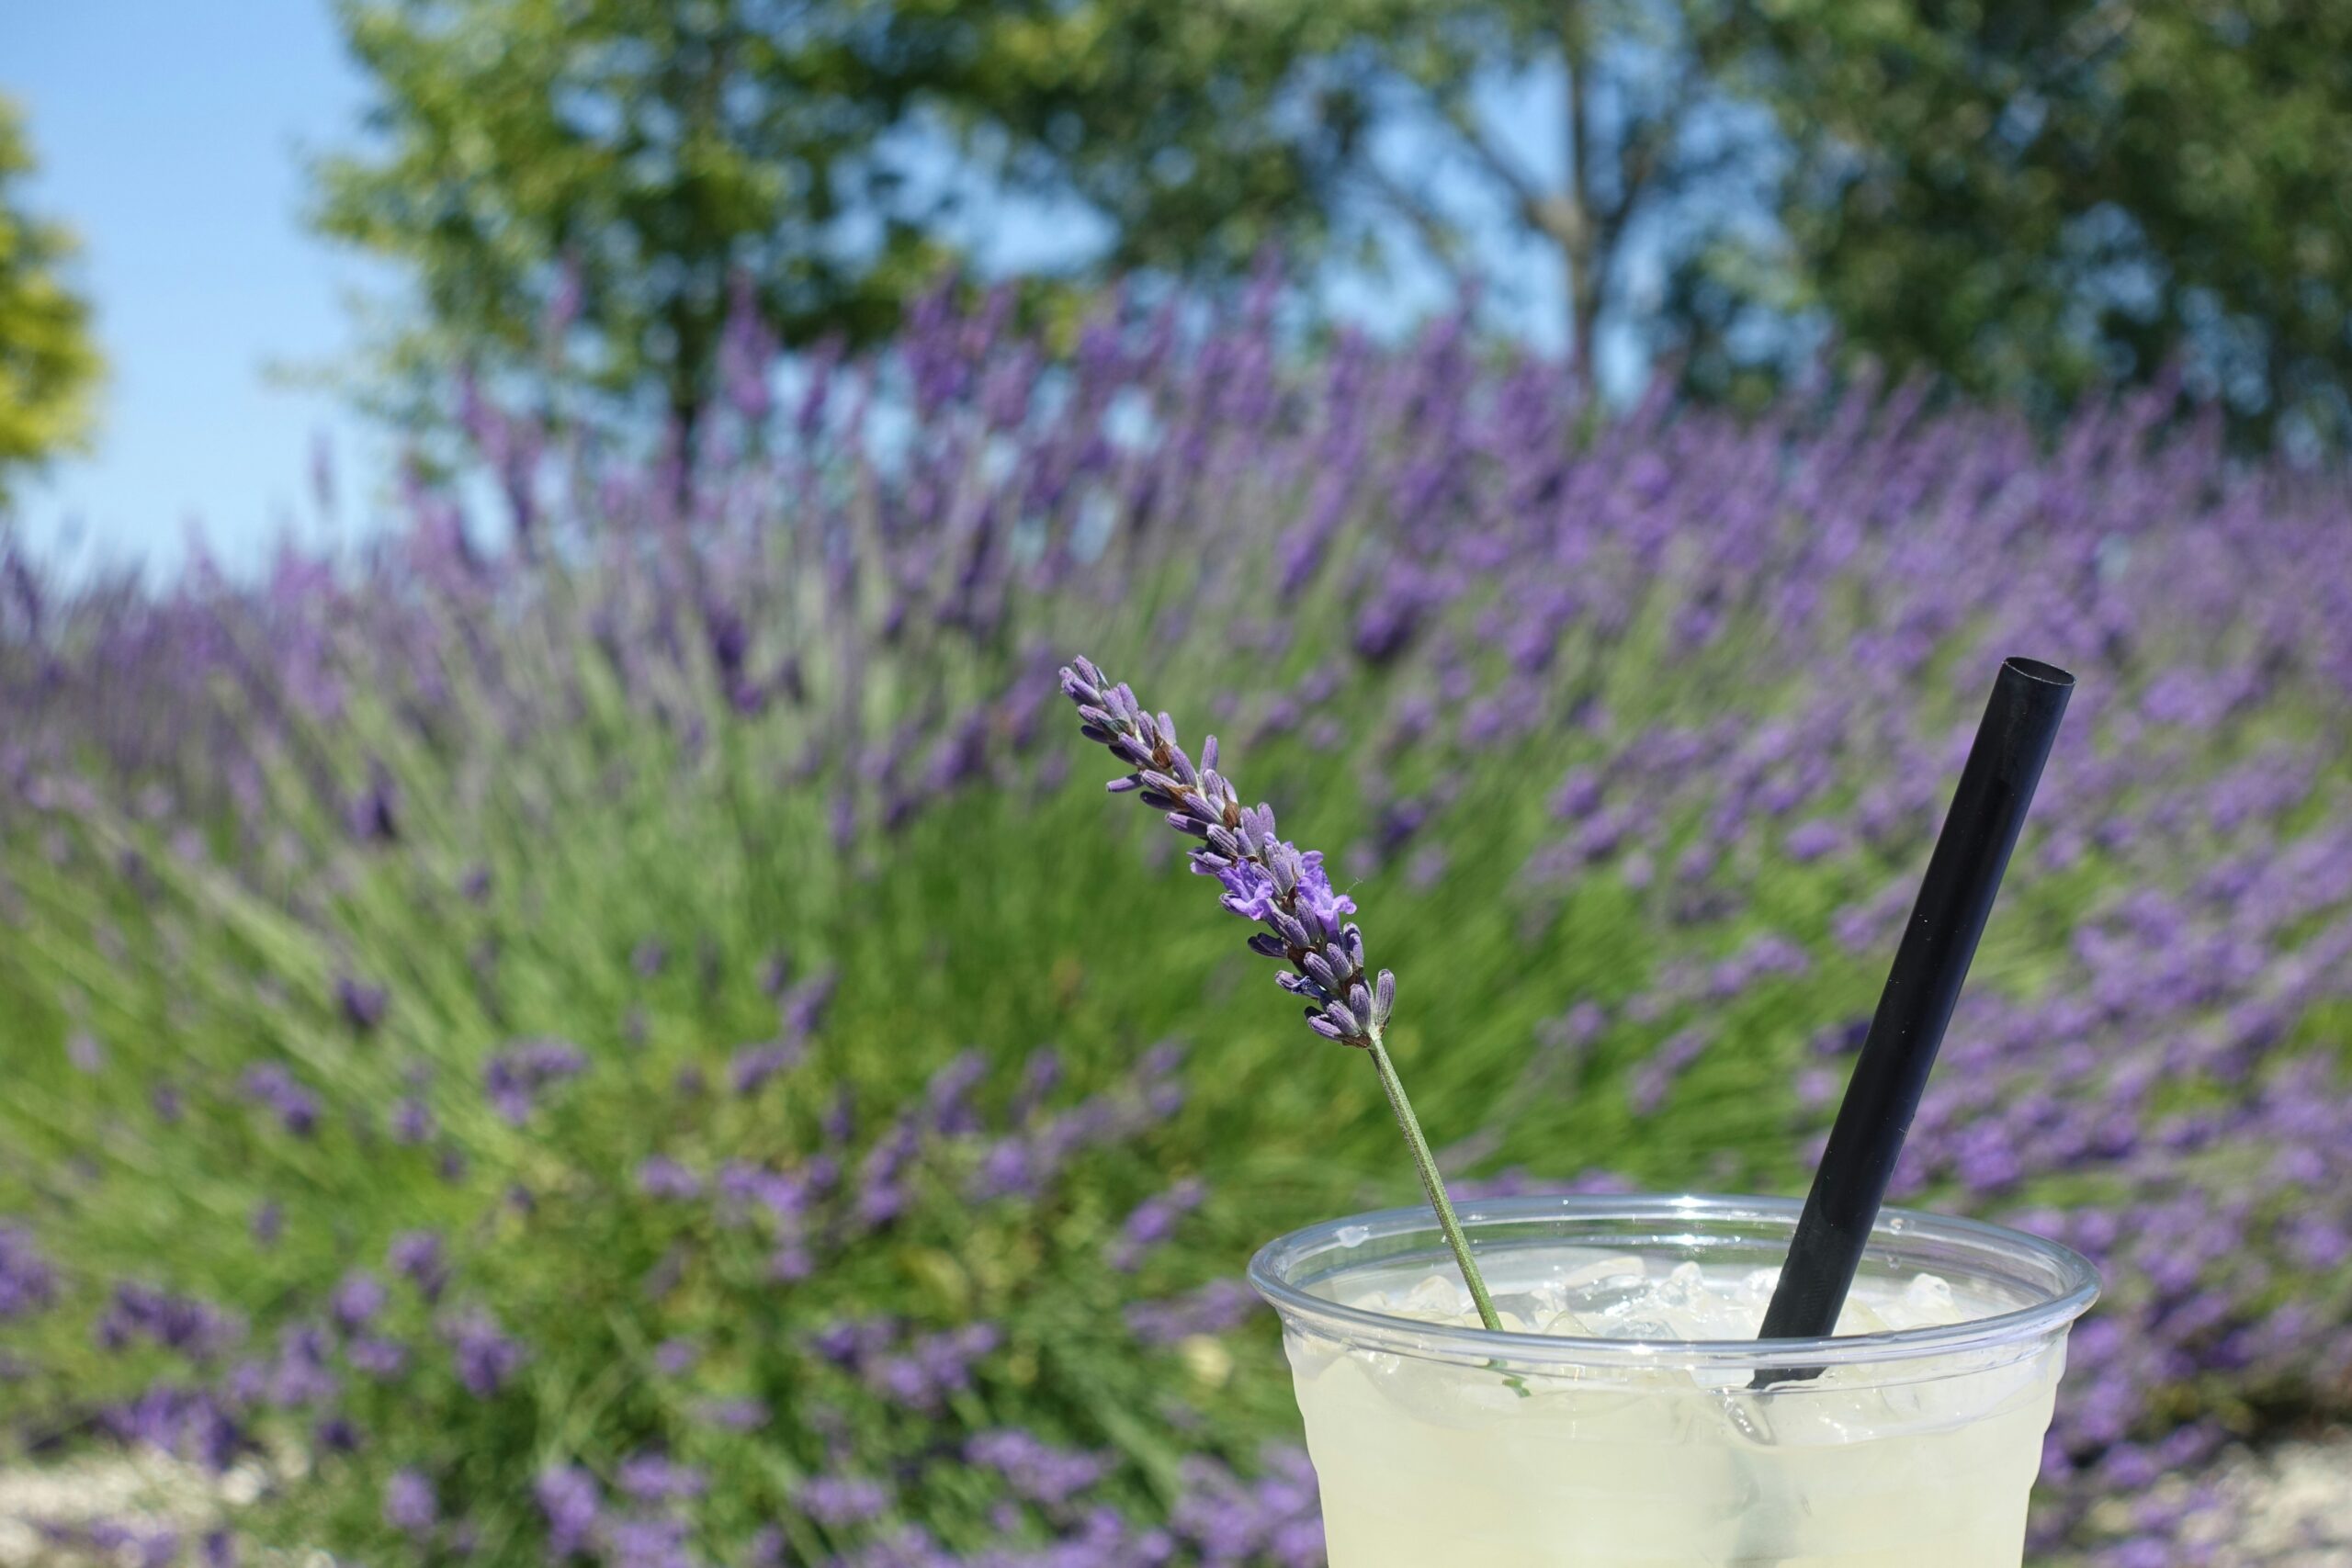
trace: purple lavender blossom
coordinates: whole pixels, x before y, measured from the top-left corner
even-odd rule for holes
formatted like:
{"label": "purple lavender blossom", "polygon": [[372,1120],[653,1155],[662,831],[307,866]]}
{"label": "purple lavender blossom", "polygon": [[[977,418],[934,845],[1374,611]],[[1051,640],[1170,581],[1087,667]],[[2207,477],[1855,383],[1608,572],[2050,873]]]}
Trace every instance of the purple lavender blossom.
{"label": "purple lavender blossom", "polygon": [[481,1400],[495,1395],[520,1368],[526,1357],[523,1346],[505,1335],[497,1323],[484,1309],[474,1307],[448,1315],[440,1325],[442,1334],[449,1348],[456,1374],[469,1393]]}
{"label": "purple lavender blossom", "polygon": [[735,1433],[749,1433],[767,1426],[772,1418],[769,1407],[761,1400],[746,1397],[706,1399],[693,1405],[693,1417],[703,1424],[720,1430]]}
{"label": "purple lavender blossom", "polygon": [[411,1363],[410,1353],[405,1346],[396,1341],[370,1336],[360,1336],[350,1340],[344,1348],[345,1359],[354,1370],[379,1383],[396,1382],[405,1376]]}
{"label": "purple lavender blossom", "polygon": [[103,1348],[117,1351],[141,1340],[199,1363],[214,1360],[243,1341],[246,1327],[239,1318],[207,1302],[131,1281],[117,1284],[107,1307],[94,1326],[94,1337]]}
{"label": "purple lavender blossom", "polygon": [[707,1488],[707,1476],[695,1468],[677,1464],[663,1454],[651,1452],[630,1456],[620,1464],[615,1483],[622,1494],[639,1503],[667,1502],[700,1496]]}
{"label": "purple lavender blossom", "polygon": [[1195,1336],[1213,1336],[1229,1331],[1251,1318],[1262,1303],[1243,1280],[1219,1278],[1188,1294],[1168,1300],[1131,1303],[1125,1313],[1128,1327],[1137,1339],[1148,1345],[1170,1345]]}
{"label": "purple lavender blossom", "polygon": [[863,1523],[879,1517],[891,1505],[891,1494],[883,1484],[866,1478],[819,1474],[802,1482],[794,1493],[794,1500],[809,1517],[831,1529]]}
{"label": "purple lavender blossom", "polygon": [[1021,1429],[1001,1429],[978,1434],[967,1442],[964,1452],[967,1461],[1002,1475],[1018,1496],[1052,1507],[1061,1507],[1099,1483],[1113,1468],[1108,1457],[1057,1448]]}
{"label": "purple lavender blossom", "polygon": [[769,1080],[789,1070],[797,1064],[804,1053],[798,1045],[781,1041],[741,1047],[733,1054],[729,1066],[729,1081],[733,1093],[747,1098],[757,1093]]}
{"label": "purple lavender blossom", "polygon": [[28,1230],[13,1223],[0,1222],[0,1321],[30,1315],[48,1307],[56,1298],[56,1275]]}
{"label": "purple lavender blossom", "polygon": [[290,1070],[279,1063],[263,1063],[247,1069],[243,1080],[246,1098],[274,1112],[286,1131],[299,1137],[308,1138],[316,1129],[320,1109],[315,1096],[297,1081]]}
{"label": "purple lavender blossom", "polygon": [[371,1033],[382,1024],[389,1010],[390,994],[388,987],[344,975],[336,979],[335,993],[337,1004],[346,1022],[360,1034]]}
{"label": "purple lavender blossom", "polygon": [[405,1146],[414,1146],[429,1142],[435,1133],[436,1123],[430,1110],[420,1097],[409,1095],[401,1098],[395,1105],[391,1121],[391,1131],[394,1141]]}
{"label": "purple lavender blossom", "polygon": [[338,1396],[342,1384],[329,1365],[330,1342],[324,1330],[312,1325],[293,1324],[280,1331],[276,1355],[267,1369],[264,1395],[269,1404],[283,1410],[317,1406]]}
{"label": "purple lavender blossom", "polygon": [[431,1482],[422,1472],[411,1467],[395,1472],[386,1483],[382,1514],[387,1525],[412,1537],[420,1538],[427,1534],[438,1520],[438,1506]]}
{"label": "purple lavender blossom", "polygon": [[603,1561],[611,1568],[695,1568],[695,1561],[686,1545],[687,1525],[678,1518],[621,1516],[608,1518],[605,1523]]}
{"label": "purple lavender blossom", "polygon": [[1171,1236],[1182,1219],[1199,1207],[1205,1197],[1205,1185],[1194,1179],[1186,1179],[1134,1209],[1123,1224],[1121,1236],[1111,1251],[1112,1267],[1125,1272],[1132,1272],[1150,1252],[1164,1244]]}
{"label": "purple lavender blossom", "polygon": [[427,1303],[437,1301],[449,1278],[440,1236],[435,1232],[420,1230],[401,1233],[394,1237],[387,1250],[387,1267],[411,1282]]}
{"label": "purple lavender blossom", "polygon": [[1318,852],[1302,852],[1278,837],[1271,807],[1242,807],[1234,787],[1216,772],[1216,739],[1204,740],[1199,766],[1178,746],[1172,719],[1147,713],[1125,684],[1116,684],[1082,656],[1061,671],[1062,689],[1079,709],[1082,733],[1136,770],[1108,785],[1113,793],[1134,792],[1181,832],[1205,841],[1189,853],[1195,874],[1216,877],[1225,890],[1221,901],[1228,911],[1269,928],[1250,939],[1250,950],[1290,965],[1277,979],[1283,988],[1308,1000],[1308,1025],[1327,1038],[1365,1049],[1375,1043],[1393,1007],[1395,977],[1385,969],[1368,984],[1361,931],[1343,918],[1357,907],[1332,887]]}
{"label": "purple lavender blossom", "polygon": [[685,1201],[700,1197],[703,1181],[691,1171],[673,1159],[657,1156],[640,1163],[636,1175],[638,1190],[649,1197],[673,1201]]}
{"label": "purple lavender blossom", "polygon": [[485,1069],[485,1091],[494,1110],[503,1120],[519,1126],[528,1120],[540,1089],[585,1071],[588,1059],[579,1047],[561,1040],[544,1039],[522,1042],[491,1056]]}
{"label": "purple lavender blossom", "polygon": [[577,1465],[557,1465],[542,1471],[534,1483],[534,1496],[548,1527],[548,1550],[551,1558],[560,1560],[579,1554],[589,1549],[603,1518],[602,1491],[592,1473]]}
{"label": "purple lavender blossom", "polygon": [[354,1333],[370,1324],[387,1304],[388,1295],[381,1282],[367,1270],[352,1270],[338,1283],[330,1299],[330,1310],[338,1325],[347,1334]]}

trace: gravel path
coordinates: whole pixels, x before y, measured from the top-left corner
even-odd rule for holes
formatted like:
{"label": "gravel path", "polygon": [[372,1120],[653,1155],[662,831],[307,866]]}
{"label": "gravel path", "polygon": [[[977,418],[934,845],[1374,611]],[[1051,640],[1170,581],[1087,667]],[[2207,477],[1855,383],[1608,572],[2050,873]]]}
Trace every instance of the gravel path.
{"label": "gravel path", "polygon": [[2214,1540],[2216,1568],[2352,1568],[2352,1435],[2340,1435],[2327,1440],[2288,1443],[2259,1455],[2238,1450],[2224,1455],[2205,1478],[2214,1483],[2228,1504],[2219,1514],[2227,1521],[2227,1539]]}
{"label": "gravel path", "polygon": [[229,1510],[257,1498],[266,1477],[258,1463],[243,1463],[218,1476],[176,1460],[144,1450],[132,1454],[83,1457],[56,1465],[0,1470],[0,1568],[39,1568],[89,1562],[89,1554],[63,1550],[45,1540],[40,1526],[79,1526],[103,1519],[143,1529],[170,1528],[191,1539],[220,1524]]}

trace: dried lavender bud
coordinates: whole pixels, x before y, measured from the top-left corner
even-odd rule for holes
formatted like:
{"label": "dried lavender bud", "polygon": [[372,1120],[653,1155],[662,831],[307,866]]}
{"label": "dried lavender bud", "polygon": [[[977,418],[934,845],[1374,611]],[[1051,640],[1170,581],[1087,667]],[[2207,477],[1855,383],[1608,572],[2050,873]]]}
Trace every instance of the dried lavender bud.
{"label": "dried lavender bud", "polygon": [[1268,928],[1250,936],[1250,950],[1292,966],[1279,978],[1285,989],[1319,1004],[1307,1014],[1316,1032],[1362,1049],[1374,1045],[1386,1014],[1376,1006],[1365,969],[1361,932],[1344,918],[1356,910],[1353,901],[1332,887],[1320,852],[1304,851],[1279,838],[1273,810],[1264,804],[1244,809],[1233,784],[1217,771],[1218,749],[1214,736],[1204,739],[1198,765],[1180,749],[1172,716],[1148,713],[1125,684],[1111,682],[1091,660],[1079,659],[1060,671],[1061,689],[1078,707],[1080,731],[1135,771],[1107,785],[1112,793],[1135,793],[1178,831],[1204,841],[1190,853],[1193,872],[1217,879],[1226,909]]}

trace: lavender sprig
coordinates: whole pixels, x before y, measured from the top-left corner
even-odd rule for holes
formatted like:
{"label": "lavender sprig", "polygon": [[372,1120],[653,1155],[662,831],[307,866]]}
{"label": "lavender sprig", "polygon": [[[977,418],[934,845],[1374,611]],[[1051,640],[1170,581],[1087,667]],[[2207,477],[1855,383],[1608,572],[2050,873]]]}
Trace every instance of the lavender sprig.
{"label": "lavender sprig", "polygon": [[1303,852],[1279,837],[1272,807],[1244,807],[1232,783],[1218,772],[1216,737],[1204,739],[1198,766],[1180,746],[1172,718],[1146,711],[1126,683],[1114,683],[1091,660],[1080,656],[1059,671],[1063,692],[1078,705],[1082,735],[1104,746],[1133,771],[1107,785],[1112,793],[1135,793],[1178,830],[1204,842],[1189,853],[1194,874],[1215,876],[1223,886],[1222,907],[1266,928],[1249,938],[1251,951],[1287,964],[1276,984],[1306,1001],[1306,1021],[1320,1036],[1368,1052],[1406,1140],[1429,1201],[1486,1326],[1499,1332],[1501,1324],[1423,1134],[1383,1042],[1396,994],[1394,974],[1384,969],[1369,979],[1361,930],[1345,917],[1356,911],[1354,901],[1333,888],[1318,852]]}

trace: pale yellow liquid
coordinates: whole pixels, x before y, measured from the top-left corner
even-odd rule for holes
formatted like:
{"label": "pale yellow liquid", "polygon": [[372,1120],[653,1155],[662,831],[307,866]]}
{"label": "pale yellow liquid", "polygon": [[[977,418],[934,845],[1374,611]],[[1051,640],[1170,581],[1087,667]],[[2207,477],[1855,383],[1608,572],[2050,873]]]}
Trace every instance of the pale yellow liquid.
{"label": "pale yellow liquid", "polygon": [[[1286,1337],[1322,1498],[1331,1568],[1697,1568],[1741,1563],[1820,1568],[2019,1568],[2028,1500],[2063,1359],[2063,1341],[1899,1367],[1835,1369],[1816,1381],[1754,1393],[1739,1386],[1706,1386],[1684,1371],[1525,1370],[1514,1388],[1502,1371],[1351,1348],[1293,1327]],[[1872,1288],[1864,1281],[1859,1309],[1870,1313]],[[1989,1309],[1962,1301],[1962,1317]]]}

